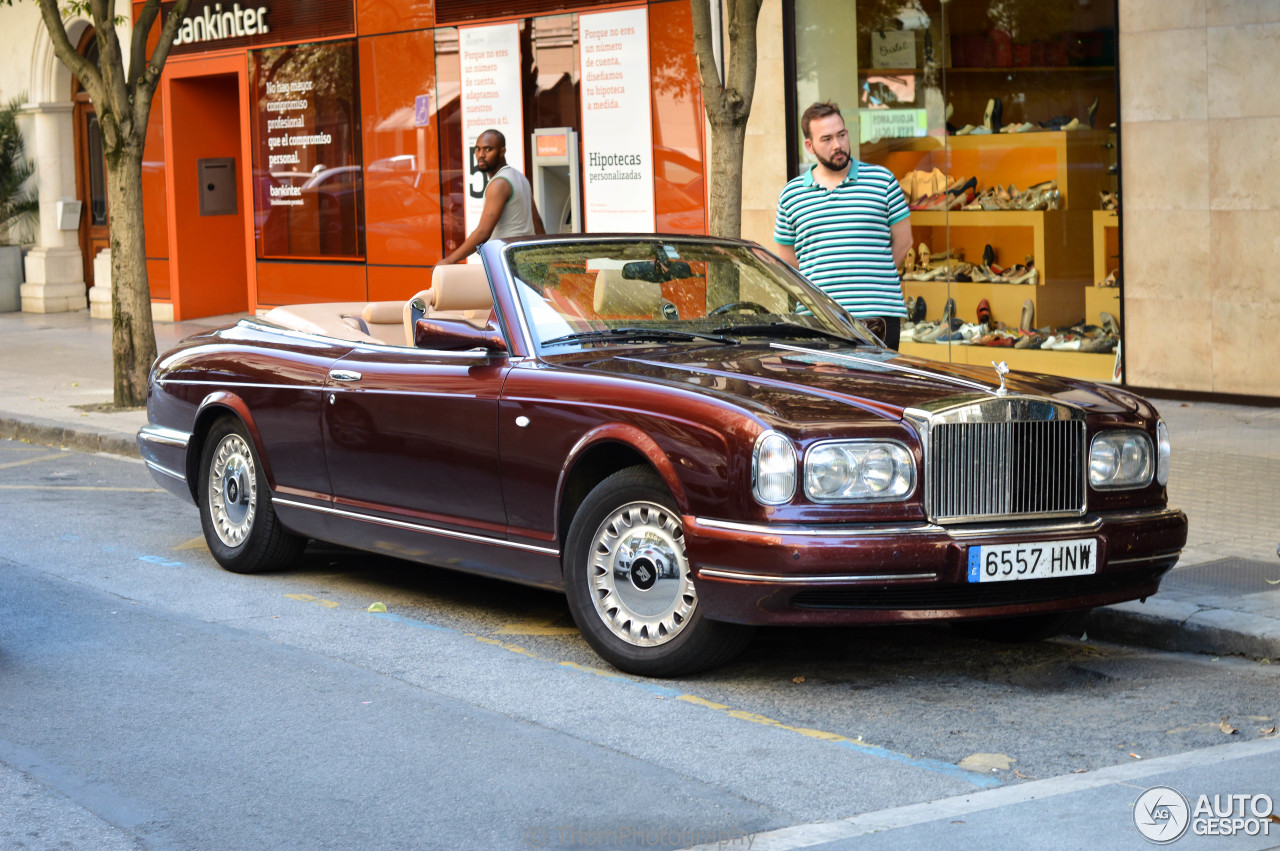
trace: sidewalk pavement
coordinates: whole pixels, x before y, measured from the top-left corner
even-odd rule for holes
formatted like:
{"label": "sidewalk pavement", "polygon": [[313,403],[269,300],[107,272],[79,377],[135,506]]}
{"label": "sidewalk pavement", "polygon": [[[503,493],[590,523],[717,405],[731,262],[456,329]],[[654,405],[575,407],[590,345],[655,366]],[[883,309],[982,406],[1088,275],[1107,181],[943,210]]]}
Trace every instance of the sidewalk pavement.
{"label": "sidewalk pavement", "polygon": [[[1085,626],[1091,638],[1176,650],[1270,659],[1280,665],[1280,558],[1280,408],[1153,399],[1170,428],[1174,448],[1169,489],[1171,504],[1184,509],[1190,520],[1189,542],[1177,567],[1165,579],[1156,597],[1094,610]],[[79,312],[55,314],[0,313],[0,359],[6,376],[0,386],[0,437],[136,456],[135,433],[146,421],[145,409],[117,412],[101,410],[112,401],[111,323]],[[224,316],[155,326],[160,353],[187,335],[233,322],[238,316]]]}

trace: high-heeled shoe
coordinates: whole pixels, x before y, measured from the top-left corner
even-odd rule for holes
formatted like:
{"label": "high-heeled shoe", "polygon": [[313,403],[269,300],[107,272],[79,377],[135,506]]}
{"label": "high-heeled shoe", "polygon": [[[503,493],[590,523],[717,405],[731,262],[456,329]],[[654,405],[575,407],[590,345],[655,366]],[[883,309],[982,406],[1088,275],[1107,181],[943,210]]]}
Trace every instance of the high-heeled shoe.
{"label": "high-heeled shoe", "polygon": [[948,211],[955,210],[964,206],[972,202],[974,194],[972,189],[967,189],[959,194],[952,196],[945,203],[944,209]]}
{"label": "high-heeled shoe", "polygon": [[905,274],[914,270],[915,266],[916,254],[914,248],[909,248],[904,258],[900,273]]}
{"label": "high-heeled shoe", "polygon": [[1038,270],[1032,265],[1027,267],[1021,274],[1010,277],[1008,283],[1019,285],[1025,284],[1035,286],[1038,282]]}
{"label": "high-heeled shoe", "polygon": [[921,242],[918,248],[917,255],[918,263],[921,268],[927,268],[930,266],[931,254],[930,249],[927,243]]}
{"label": "high-heeled shoe", "polygon": [[1098,110],[1100,101],[1098,96],[1095,96],[1087,111],[1087,122],[1090,129],[1094,129],[1096,117]]}
{"label": "high-heeled shoe", "polygon": [[909,205],[909,210],[925,210],[942,209],[938,205],[946,200],[946,196],[945,192],[941,192],[922,197],[914,203]]}
{"label": "high-heeled shoe", "polygon": [[997,97],[988,100],[984,115],[983,126],[994,133],[1001,130],[1003,112],[1001,99]]}

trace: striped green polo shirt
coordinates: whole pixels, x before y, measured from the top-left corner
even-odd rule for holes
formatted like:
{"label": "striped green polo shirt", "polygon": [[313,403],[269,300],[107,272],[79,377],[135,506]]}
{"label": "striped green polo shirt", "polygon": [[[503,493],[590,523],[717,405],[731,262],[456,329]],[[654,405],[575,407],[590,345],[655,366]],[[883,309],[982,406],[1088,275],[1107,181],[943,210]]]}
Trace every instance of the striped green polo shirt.
{"label": "striped green polo shirt", "polygon": [[884,167],[854,161],[843,183],[829,191],[814,181],[812,168],[787,183],[780,194],[774,234],[777,244],[793,246],[801,273],[833,298],[852,315],[859,317],[886,316],[906,316],[899,274],[892,257],[890,227],[911,215],[906,200],[894,175]]}

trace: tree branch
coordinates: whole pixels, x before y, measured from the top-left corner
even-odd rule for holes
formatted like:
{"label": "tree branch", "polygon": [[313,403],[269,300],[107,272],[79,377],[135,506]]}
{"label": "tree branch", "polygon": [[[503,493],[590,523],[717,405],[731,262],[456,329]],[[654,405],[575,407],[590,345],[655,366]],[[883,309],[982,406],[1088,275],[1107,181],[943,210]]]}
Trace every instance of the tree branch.
{"label": "tree branch", "polygon": [[731,18],[730,35],[730,58],[726,74],[726,87],[735,106],[735,118],[743,119],[750,114],[754,92],[757,62],[757,39],[758,19],[763,0],[729,0]]}
{"label": "tree branch", "polygon": [[77,52],[75,46],[70,43],[56,0],[36,0],[39,9],[46,28],[53,44],[55,55],[68,67],[95,103],[105,95],[103,83],[97,68]]}
{"label": "tree branch", "polygon": [[146,49],[148,37],[160,9],[159,0],[148,0],[140,11],[134,24],[131,36],[130,65],[128,72],[128,84],[136,89],[144,71],[146,61]]}
{"label": "tree branch", "polygon": [[99,57],[99,70],[102,75],[105,92],[110,100],[110,104],[94,103],[101,113],[109,106],[117,123],[128,136],[130,132],[126,125],[133,120],[128,81],[122,78],[123,66],[120,42],[115,26],[115,0],[88,0],[100,50]]}
{"label": "tree branch", "polygon": [[190,5],[191,0],[177,0],[164,20],[156,46],[149,59],[145,75],[148,84],[152,91],[159,78],[179,29]]}
{"label": "tree branch", "polygon": [[695,58],[697,62],[703,98],[708,119],[716,125],[724,109],[724,89],[718,74],[714,55],[712,37],[712,22],[710,13],[709,0],[690,0]]}
{"label": "tree branch", "polygon": [[[177,0],[163,21],[155,48],[139,73],[135,75],[131,73],[131,83],[134,93],[133,114],[137,126],[145,128],[149,120],[149,114],[155,91],[168,55],[190,4],[191,0]],[[146,20],[146,30],[150,29],[159,8],[159,0],[148,0],[139,18],[139,26]],[[145,46],[148,40],[145,30],[140,37],[143,50],[131,57],[131,65],[139,61],[137,57],[145,53]],[[135,45],[140,38],[135,28]]]}

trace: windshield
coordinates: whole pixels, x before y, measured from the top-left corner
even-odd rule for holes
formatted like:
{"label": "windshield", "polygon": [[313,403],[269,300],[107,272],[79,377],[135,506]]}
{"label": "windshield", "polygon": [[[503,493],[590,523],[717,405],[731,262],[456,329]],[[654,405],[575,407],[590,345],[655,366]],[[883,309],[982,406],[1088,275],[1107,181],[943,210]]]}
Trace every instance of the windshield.
{"label": "windshield", "polygon": [[538,348],[551,354],[598,346],[649,345],[724,345],[749,336],[806,339],[832,337],[866,343],[874,342],[868,333],[849,319],[836,303],[758,246],[725,244],[668,237],[632,238],[513,245],[503,252]]}

